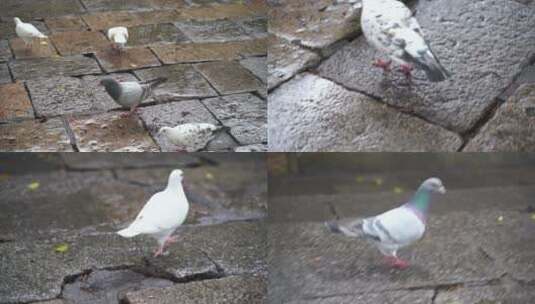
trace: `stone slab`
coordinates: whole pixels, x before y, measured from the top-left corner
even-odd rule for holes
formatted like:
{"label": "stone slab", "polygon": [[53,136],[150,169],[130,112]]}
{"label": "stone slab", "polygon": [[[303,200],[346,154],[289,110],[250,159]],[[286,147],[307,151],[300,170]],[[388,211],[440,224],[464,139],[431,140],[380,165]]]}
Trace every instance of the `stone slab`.
{"label": "stone slab", "polygon": [[243,56],[247,56],[256,55],[261,56],[266,54],[267,50],[267,45],[266,40],[249,40],[243,41],[221,43],[189,43],[173,45],[159,46],[152,46],[151,48],[157,55],[164,64],[187,63],[209,61],[228,60],[239,59]]}
{"label": "stone slab", "polygon": [[18,123],[4,124],[0,126],[0,146],[2,151],[7,152],[61,152],[72,151],[72,147],[63,123],[60,119],[52,119],[43,123],[36,121],[25,121]]}
{"label": "stone slab", "polygon": [[148,48],[140,47],[133,48],[126,48],[121,53],[110,48],[106,50],[96,52],[96,57],[103,69],[107,72],[112,72],[132,70],[140,68],[159,66],[160,62]]}
{"label": "stone slab", "polygon": [[447,304],[451,303],[468,304],[497,303],[528,303],[535,299],[535,293],[530,288],[506,284],[508,285],[499,285],[475,287],[461,288],[440,292],[437,295],[434,303],[439,304]]}
{"label": "stone slab", "polygon": [[512,97],[504,104],[499,107],[494,116],[465,147],[463,151],[494,152],[530,152],[535,151],[535,139],[534,135],[535,127],[535,84],[527,84],[520,87]]}
{"label": "stone slab", "polygon": [[49,39],[33,39],[30,45],[26,46],[23,40],[17,37],[10,40],[10,44],[13,54],[16,59],[42,58],[49,57],[56,57],[58,56],[57,52]]}
{"label": "stone slab", "polygon": [[257,19],[247,20],[243,20],[239,22],[241,26],[249,36],[256,38],[267,38],[269,34],[268,33],[268,22],[267,18],[255,18]]}
{"label": "stone slab", "polygon": [[334,295],[326,297],[314,298],[314,297],[284,302],[290,304],[352,304],[356,303],[363,304],[389,303],[410,304],[433,304],[433,291],[429,290],[418,290],[414,291],[404,290],[402,291],[396,291],[365,294],[343,295]]}
{"label": "stone slab", "polygon": [[151,2],[152,6],[157,8],[160,9],[182,9],[186,7],[188,5],[187,0],[151,0]]}
{"label": "stone slab", "polygon": [[81,118],[69,118],[69,124],[74,134],[76,144],[80,152],[155,152],[160,151],[149,134],[144,128],[140,120],[134,116],[122,118],[117,112],[112,112]]}
{"label": "stone slab", "polygon": [[54,44],[62,56],[91,53],[99,50],[112,48],[110,43],[103,33],[94,31],[64,31],[52,35],[51,38]]}
{"label": "stone slab", "polygon": [[7,84],[12,83],[12,81],[8,66],[7,64],[0,64],[0,84]]}
{"label": "stone slab", "polygon": [[0,121],[13,119],[18,118],[34,118],[33,111],[31,102],[24,86],[20,81],[16,83],[0,85]]}
{"label": "stone slab", "polygon": [[244,29],[234,22],[227,20],[219,20],[217,21],[203,22],[199,21],[178,22],[174,24],[188,37],[193,41],[197,43],[216,42],[225,42],[251,39]]}
{"label": "stone slab", "polygon": [[271,89],[278,86],[278,85],[310,67],[317,65],[321,59],[319,55],[311,51],[290,43],[285,40],[276,38],[272,38],[269,45],[268,68],[268,88]]}
{"label": "stone slab", "polygon": [[10,62],[9,65],[15,79],[24,80],[42,78],[49,78],[57,76],[76,76],[102,73],[97,63],[94,59],[85,57],[80,55],[75,56],[65,57],[56,57],[25,60],[18,60]]}
{"label": "stone slab", "polygon": [[256,14],[245,5],[237,3],[210,3],[212,4],[197,6],[199,7],[191,7],[181,11],[182,17],[186,19],[198,21],[212,21],[226,19],[232,20],[236,20],[254,17]]}
{"label": "stone slab", "polygon": [[113,109],[119,107],[105,92],[103,88],[98,88],[98,79],[92,75],[91,80],[87,79],[83,80],[82,79],[67,77],[52,77],[48,79],[30,80],[26,82],[26,84],[30,93],[35,110],[37,116],[55,116],[74,113],[88,113]]}
{"label": "stone slab", "polygon": [[86,169],[100,169],[141,168],[154,167],[156,166],[165,167],[184,168],[197,166],[201,163],[195,153],[188,154],[168,153],[115,153],[111,154],[107,153],[84,153],[80,154],[61,154],[68,168],[83,170]]}
{"label": "stone slab", "polygon": [[176,27],[171,23],[163,23],[159,24],[140,25],[128,28],[128,32],[129,36],[128,41],[128,45],[134,45],[134,46],[164,43],[172,44],[177,43],[182,43],[190,40]]}
{"label": "stone slab", "polygon": [[128,27],[146,24],[155,24],[173,22],[184,20],[176,10],[160,10],[158,11],[151,11],[129,12],[120,11],[102,12],[83,15],[82,18],[89,26],[93,30],[104,30],[116,26],[124,26]]}
{"label": "stone slab", "polygon": [[267,61],[266,57],[250,57],[240,61],[240,64],[246,68],[250,71],[265,84],[267,83],[268,72],[267,69]]}
{"label": "stone slab", "polygon": [[[364,37],[360,37],[337,52],[322,64],[319,69],[320,75],[348,87],[380,98],[392,105],[414,113],[444,127],[457,132],[465,132],[471,129],[493,104],[495,100],[509,85],[525,65],[535,46],[535,32],[532,25],[535,24],[535,10],[509,0],[486,1],[484,6],[469,0],[441,1],[419,1],[415,7],[420,24],[435,53],[442,63],[453,74],[449,80],[438,83],[430,83],[420,71],[416,73],[414,83],[410,89],[398,71],[385,78],[380,70],[372,68],[371,62],[380,55],[366,43]],[[441,12],[439,17],[435,12]]]}
{"label": "stone slab", "polygon": [[163,84],[157,87],[153,92],[156,97],[159,101],[166,100],[171,100],[179,98],[191,98],[216,96],[217,94],[211,87],[209,83],[203,78],[201,74],[190,65],[187,64],[183,65],[168,65],[160,67],[148,69],[138,70],[134,71],[137,76],[143,80],[148,80],[160,77],[166,77],[168,80]]}
{"label": "stone slab", "polygon": [[260,304],[264,303],[267,296],[266,283],[262,278],[249,276],[233,276],[224,278],[176,285],[168,288],[158,289],[154,288],[135,292],[129,292],[126,296],[130,304],[150,304],[154,303],[163,304],[175,304],[178,298],[182,303],[186,304],[201,303],[209,303],[218,304],[222,303],[245,304]]}
{"label": "stone slab", "polygon": [[11,50],[8,43],[8,40],[0,40],[0,62],[5,62],[12,58],[12,55]]}
{"label": "stone slab", "polygon": [[3,0],[0,4],[0,17],[18,17],[22,19],[33,19],[45,17],[58,16],[72,14],[78,14],[84,12],[83,8],[79,2],[75,0],[53,0],[45,1],[23,0]]}
{"label": "stone slab", "polygon": [[269,129],[269,145],[271,151],[456,151],[461,147],[462,141],[458,135],[414,117],[380,105],[376,101],[358,93],[348,91],[332,82],[311,74],[306,73],[296,77],[278,88],[270,96],[270,105],[268,109]]}
{"label": "stone slab", "polygon": [[254,144],[258,144],[267,142],[267,102],[251,94],[239,94],[207,99],[201,101],[224,125],[231,128],[230,133],[243,145]]}
{"label": "stone slab", "polygon": [[80,16],[62,16],[56,17],[45,18],[45,22],[48,28],[53,32],[72,31],[83,31],[88,30],[87,25],[83,21]]}
{"label": "stone slab", "polygon": [[81,0],[82,2],[89,12],[106,11],[117,11],[115,10],[127,11],[131,10],[133,11],[146,9],[144,10],[152,9],[151,2],[150,0],[130,0],[126,1],[108,0]]}
{"label": "stone slab", "polygon": [[266,86],[238,63],[233,61],[220,61],[218,62],[212,62],[196,64],[195,67],[206,77],[219,93],[226,95],[226,94],[230,94],[259,91]]}

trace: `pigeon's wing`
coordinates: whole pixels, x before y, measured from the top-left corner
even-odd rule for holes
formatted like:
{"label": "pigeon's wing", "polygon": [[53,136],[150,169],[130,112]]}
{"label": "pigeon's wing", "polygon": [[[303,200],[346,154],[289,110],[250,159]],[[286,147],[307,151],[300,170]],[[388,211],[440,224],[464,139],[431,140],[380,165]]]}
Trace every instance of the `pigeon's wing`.
{"label": "pigeon's wing", "polygon": [[130,107],[134,105],[139,104],[143,99],[144,92],[143,88],[139,83],[132,81],[128,82],[121,82],[120,85],[121,89],[121,93],[118,99],[118,101],[121,105]]}
{"label": "pigeon's wing", "polygon": [[169,207],[168,200],[176,199],[176,197],[171,197],[168,192],[162,191],[153,195],[145,205],[129,228],[139,233],[150,234],[154,234],[164,230],[171,229],[179,225],[179,224],[174,212],[168,212],[170,211],[165,209]]}
{"label": "pigeon's wing", "polygon": [[36,27],[29,23],[23,23],[16,26],[16,32],[19,37],[38,37],[42,38],[47,37],[39,31]]}
{"label": "pigeon's wing", "polygon": [[366,219],[363,224],[363,231],[367,234],[379,238],[381,243],[401,245],[401,246],[409,244],[419,239],[425,231],[425,226],[413,211],[405,207],[401,207],[391,210],[372,218]]}

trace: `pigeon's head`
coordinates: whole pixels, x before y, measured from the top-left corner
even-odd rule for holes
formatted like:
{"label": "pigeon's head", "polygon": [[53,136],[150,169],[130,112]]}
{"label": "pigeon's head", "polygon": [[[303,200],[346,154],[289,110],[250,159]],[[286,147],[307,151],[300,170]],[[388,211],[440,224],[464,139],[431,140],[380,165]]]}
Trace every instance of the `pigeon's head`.
{"label": "pigeon's head", "polygon": [[421,187],[429,191],[438,193],[442,194],[446,194],[446,190],[442,182],[439,178],[434,178],[434,177],[428,179],[424,181]]}
{"label": "pigeon's head", "polygon": [[22,23],[23,22],[19,19],[21,18],[15,17],[14,18],[15,25],[16,24]]}
{"label": "pigeon's head", "polygon": [[176,169],[172,171],[169,177],[169,182],[170,184],[173,183],[180,181],[182,181],[183,177],[183,171],[179,169]]}
{"label": "pigeon's head", "polygon": [[100,81],[100,85],[101,85],[105,87],[109,87],[114,85],[118,82],[112,78],[105,78]]}
{"label": "pigeon's head", "polygon": [[157,134],[159,135],[163,135],[168,136],[170,130],[172,130],[172,128],[168,127],[164,127],[160,128],[160,129]]}

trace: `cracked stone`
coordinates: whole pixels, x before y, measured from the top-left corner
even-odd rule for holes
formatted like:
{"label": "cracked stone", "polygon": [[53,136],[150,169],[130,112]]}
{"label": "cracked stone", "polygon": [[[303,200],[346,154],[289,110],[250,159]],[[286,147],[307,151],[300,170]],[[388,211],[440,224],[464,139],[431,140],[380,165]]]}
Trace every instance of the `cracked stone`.
{"label": "cracked stone", "polygon": [[111,12],[102,12],[84,15],[81,17],[89,26],[93,30],[106,30],[109,28],[116,26],[122,26],[129,27],[146,24],[154,24],[174,22],[184,19],[179,16],[181,15],[175,10],[165,10],[161,11],[152,11],[130,12],[113,11]]}
{"label": "cracked stone", "polygon": [[187,123],[211,123],[217,125],[218,123],[213,117],[211,113],[197,100],[187,100],[183,101],[175,102],[161,104],[149,107],[139,108],[140,116],[145,123],[147,128],[163,151],[168,152],[177,150],[177,147],[170,143],[166,137],[157,134],[160,128],[166,126],[173,127],[180,124]]}
{"label": "cracked stone", "polygon": [[434,303],[439,304],[448,304],[452,303],[467,304],[482,304],[505,303],[530,303],[535,297],[535,292],[525,287],[510,285],[494,285],[492,286],[487,286],[463,288],[457,288],[452,290],[440,291],[436,297]]}
{"label": "cracked stone", "polygon": [[87,154],[83,153],[78,156],[74,154],[63,154],[62,156],[67,166],[74,169],[95,169],[118,168],[144,168],[154,166],[166,166],[183,168],[197,166],[201,163],[194,153],[180,155],[172,153],[163,154],[159,153],[125,153],[109,154],[99,153]]}
{"label": "cracked stone", "polygon": [[102,73],[97,63],[94,59],[85,57],[77,54],[76,56],[43,58],[27,60],[16,60],[9,63],[12,72],[15,79],[21,79],[23,80],[41,78],[49,78],[59,76],[76,76],[90,74],[95,74]]}
{"label": "cracked stone", "polygon": [[0,17],[18,17],[22,19],[33,19],[45,17],[51,17],[72,14],[79,14],[83,12],[83,9],[80,3],[76,0],[55,0],[45,1],[23,0],[2,0],[0,3]]}
{"label": "cracked stone", "polygon": [[116,152],[120,151],[125,152],[156,152],[160,150],[157,147],[147,131],[143,127],[142,123],[134,116],[123,118],[116,112],[111,113],[106,113],[83,118],[73,118],[69,119],[69,124],[73,132],[76,139],[76,144],[81,152]]}
{"label": "cracked stone", "polygon": [[197,64],[195,66],[221,94],[225,95],[229,94],[242,93],[262,90],[265,86],[245,68],[238,63],[233,61],[221,61],[219,62],[213,62]]}
{"label": "cracked stone", "polygon": [[233,20],[250,18],[255,16],[255,12],[251,11],[246,5],[240,4],[224,4],[214,3],[205,6],[191,7],[181,11],[183,18],[199,21],[214,21],[224,19]]}
{"label": "cracked stone", "polygon": [[535,151],[535,84],[527,84],[520,87],[512,97],[507,102],[500,106],[494,116],[465,147],[464,151],[493,152],[501,151],[506,152],[526,152]]}
{"label": "cracked stone", "polygon": [[16,59],[42,58],[51,57],[57,57],[58,55],[51,42],[49,39],[33,39],[32,43],[28,46],[26,46],[23,40],[17,37],[10,40],[10,44],[14,55]]}
{"label": "cracked stone", "polygon": [[131,70],[139,68],[159,66],[160,62],[148,48],[138,47],[133,48],[126,48],[120,53],[110,48],[96,53],[96,57],[103,69],[107,72],[111,72]]}
{"label": "cracked stone", "polygon": [[246,304],[260,304],[265,303],[267,297],[266,282],[262,278],[250,276],[234,276],[219,279],[202,281],[176,285],[168,288],[158,289],[148,289],[128,293],[127,298],[130,304],[174,304],[179,298],[181,303],[185,304],[204,303],[223,304],[221,303]]}
{"label": "cracked stone", "polygon": [[267,102],[251,94],[239,94],[220,97],[203,100],[202,103],[226,126],[231,128],[230,133],[243,145],[264,143],[267,142],[267,119],[266,115],[267,109]]}
{"label": "cracked stone", "polygon": [[4,62],[7,61],[12,58],[11,50],[10,48],[7,40],[0,40],[0,62]]}
{"label": "cracked stone", "polygon": [[83,21],[80,16],[62,16],[60,17],[45,18],[45,22],[47,26],[52,32],[73,31],[84,31],[88,30],[88,28]]}
{"label": "cracked stone", "polygon": [[217,94],[211,87],[209,83],[203,78],[201,74],[190,65],[186,64],[187,65],[168,65],[160,67],[133,71],[141,80],[148,80],[160,77],[166,77],[167,81],[153,90],[153,93],[159,101],[166,100],[172,100],[178,98],[191,98],[216,96]]}
{"label": "cracked stone", "polygon": [[47,79],[29,80],[26,84],[30,93],[35,110],[37,116],[54,116],[72,113],[83,113],[110,110],[119,107],[105,91],[103,87],[98,87],[98,78],[94,76],[89,76],[83,79],[64,77],[52,77]]}
{"label": "cracked stone", "polygon": [[20,82],[10,84],[0,85],[0,121],[4,120],[8,120],[16,118],[33,118],[34,116],[32,105],[24,85]]}
{"label": "cracked stone", "polygon": [[289,41],[298,41],[303,45],[310,48],[323,49],[328,47],[338,41],[356,35],[360,30],[360,17],[361,9],[348,3],[342,3],[332,0],[325,0],[317,1],[311,5],[309,1],[298,0],[300,1],[287,1],[282,5],[273,7],[269,13],[270,26],[269,31],[277,36],[285,39]]}
{"label": "cracked stone", "polygon": [[270,105],[268,109],[270,149],[274,151],[455,151],[460,148],[462,142],[459,136],[453,133],[414,117],[380,105],[375,101],[361,94],[349,91],[325,79],[306,73],[299,76],[275,90],[270,96]]}
{"label": "cracked stone", "polygon": [[111,44],[101,32],[91,31],[67,31],[58,33],[52,35],[51,38],[59,52],[63,56],[90,53],[99,50],[111,48]]}
{"label": "cracked stone", "polygon": [[174,24],[193,41],[197,43],[216,42],[225,42],[250,39],[245,30],[235,23],[227,20],[219,20],[217,21],[203,22],[199,21],[178,22]]}
{"label": "cracked stone", "polygon": [[35,121],[24,121],[19,123],[15,123],[0,125],[0,145],[5,152],[11,151],[44,152],[50,152],[73,151],[66,131],[60,119],[52,119],[42,123]]}
{"label": "cracked stone", "polygon": [[264,83],[267,83],[267,61],[266,57],[251,57],[240,61],[240,64],[246,68],[250,71],[258,78]]}
{"label": "cracked stone", "polygon": [[[312,298],[290,301],[286,301],[283,303],[294,304],[304,304],[308,303],[313,304],[351,304],[355,303],[364,304],[389,303],[404,304],[433,304],[432,297],[433,299],[433,291],[427,290],[428,291],[422,290],[411,291],[405,290],[403,291],[387,291],[379,293],[373,293],[349,295],[332,295],[316,298]],[[453,302],[448,304],[454,304]]]}
{"label": "cracked stone", "polygon": [[7,84],[12,83],[12,81],[8,66],[6,65],[8,64],[0,64],[0,84]]}
{"label": "cracked stone", "polygon": [[248,35],[255,38],[267,38],[268,36],[268,23],[267,18],[256,18],[258,19],[240,21],[239,23]]}
{"label": "cracked stone", "polygon": [[243,56],[252,56],[256,55],[261,56],[266,53],[266,40],[249,40],[245,41],[241,41],[222,43],[189,43],[173,45],[157,46],[152,46],[151,48],[157,55],[164,64],[185,63],[208,61],[228,60],[239,59]]}
{"label": "cracked stone", "polygon": [[282,39],[274,38],[270,40],[268,55],[268,88],[271,89],[279,85],[283,82],[289,79],[295,75],[319,63],[321,59],[319,55],[311,51],[302,48],[294,44],[289,43]]}
{"label": "cracked stone", "polygon": [[442,0],[438,1],[420,1],[414,6],[418,13],[418,19],[434,52],[444,65],[453,75],[449,80],[438,83],[430,83],[422,72],[418,71],[411,89],[407,87],[403,77],[397,71],[388,77],[384,77],[382,72],[372,67],[371,62],[378,56],[376,51],[361,37],[339,50],[319,67],[319,71],[321,75],[345,86],[381,98],[391,105],[405,109],[453,131],[464,132],[470,130],[485,113],[499,95],[503,92],[525,65],[529,55],[535,48],[535,32],[532,25],[535,24],[535,10],[509,0],[475,2],[468,0],[456,0],[453,6],[451,1]]}
{"label": "cracked stone", "polygon": [[124,11],[131,10],[143,10],[152,9],[151,2],[150,0],[130,0],[126,1],[106,0],[81,0],[89,12],[104,11],[111,11],[120,10]]}
{"label": "cracked stone", "polygon": [[142,25],[129,28],[128,31],[129,36],[128,41],[128,45],[145,45],[159,43],[180,43],[189,41],[189,39],[177,28],[171,23],[161,23],[163,24]]}

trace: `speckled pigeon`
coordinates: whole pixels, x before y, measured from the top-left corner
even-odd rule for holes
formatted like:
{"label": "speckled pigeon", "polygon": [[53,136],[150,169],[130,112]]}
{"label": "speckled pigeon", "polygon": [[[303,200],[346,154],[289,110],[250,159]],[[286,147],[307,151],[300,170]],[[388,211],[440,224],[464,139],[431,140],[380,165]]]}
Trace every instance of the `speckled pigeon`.
{"label": "speckled pigeon", "polygon": [[170,142],[179,147],[180,147],[180,151],[194,152],[205,148],[209,142],[215,138],[218,132],[229,128],[222,126],[218,126],[207,123],[187,123],[172,127],[162,127],[157,134],[162,134],[168,138]]}
{"label": "speckled pigeon", "polygon": [[128,29],[125,27],[119,26],[121,27],[114,27],[109,29],[107,33],[108,38],[112,43],[113,48],[120,50],[122,50],[125,46],[127,42],[128,38]]}
{"label": "speckled pigeon", "polygon": [[107,92],[114,100],[118,104],[125,108],[129,108],[130,112],[126,115],[131,115],[143,101],[151,95],[153,89],[168,80],[165,78],[161,77],[155,79],[143,82],[130,81],[124,82],[119,82],[112,78],[105,78],[101,80],[100,84],[104,86]]}
{"label": "speckled pigeon", "polygon": [[158,249],[154,253],[155,257],[162,255],[166,247],[171,243],[177,241],[176,237],[171,236],[176,229],[184,222],[187,216],[189,208],[189,204],[184,192],[182,184],[183,176],[182,170],[177,169],[172,171],[169,177],[168,184],[164,190],[153,195],[142,209],[134,221],[126,228],[117,232],[121,236],[128,238],[142,234],[146,234],[152,236],[158,241],[159,245]]}
{"label": "speckled pigeon", "polygon": [[14,21],[16,25],[15,31],[18,37],[20,37],[24,42],[26,47],[31,44],[31,43],[34,38],[40,38],[44,39],[48,37],[42,33],[33,25],[29,23],[26,23],[22,22],[20,18],[16,17],[15,16]]}
{"label": "speckled pigeon", "polygon": [[371,45],[391,58],[389,61],[377,60],[373,66],[381,67],[385,72],[390,70],[390,66],[392,60],[401,65],[401,70],[410,81],[411,73],[414,67],[423,70],[426,74],[429,80],[433,82],[439,82],[444,80],[450,76],[449,72],[441,65],[438,59],[424,39],[422,30],[418,22],[414,17],[410,9],[401,2],[396,0],[363,0],[363,7],[361,21],[361,26],[364,34],[367,40]]}
{"label": "speckled pigeon", "polygon": [[346,223],[338,222],[327,222],[326,225],[332,232],[339,233],[352,237],[363,237],[376,245],[387,261],[392,267],[405,268],[409,266],[408,262],[400,259],[397,256],[398,249],[409,245],[422,238],[425,231],[428,210],[432,194],[437,193],[444,194],[446,191],[440,179],[436,178],[429,178],[423,182],[412,198],[406,203],[399,207],[376,216],[362,219],[353,220]]}

